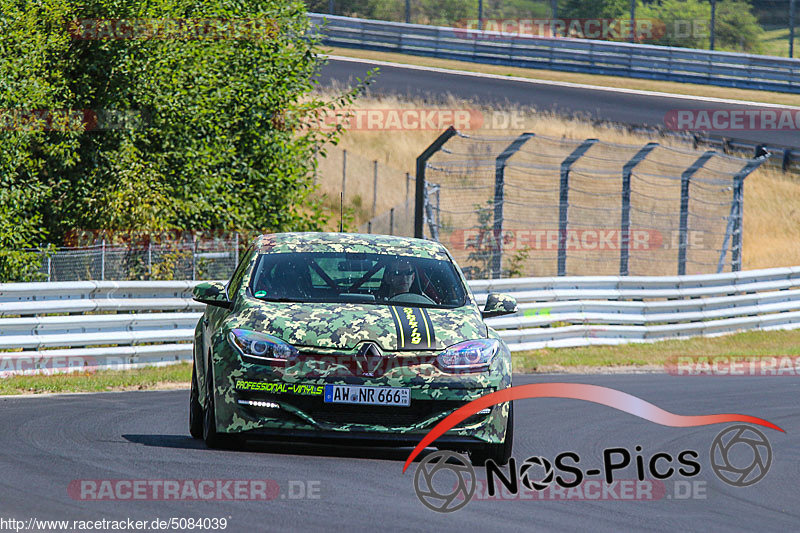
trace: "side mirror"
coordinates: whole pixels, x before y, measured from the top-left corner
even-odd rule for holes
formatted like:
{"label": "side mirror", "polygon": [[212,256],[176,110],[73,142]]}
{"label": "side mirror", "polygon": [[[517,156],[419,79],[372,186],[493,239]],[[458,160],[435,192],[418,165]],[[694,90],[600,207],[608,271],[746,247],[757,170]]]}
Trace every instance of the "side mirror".
{"label": "side mirror", "polygon": [[513,297],[503,294],[489,293],[484,309],[481,314],[483,318],[487,318],[505,315],[512,314],[517,312],[517,302]]}
{"label": "side mirror", "polygon": [[231,303],[227,295],[225,287],[222,283],[213,281],[199,284],[193,288],[193,299],[201,303],[207,304],[229,309],[231,308]]}

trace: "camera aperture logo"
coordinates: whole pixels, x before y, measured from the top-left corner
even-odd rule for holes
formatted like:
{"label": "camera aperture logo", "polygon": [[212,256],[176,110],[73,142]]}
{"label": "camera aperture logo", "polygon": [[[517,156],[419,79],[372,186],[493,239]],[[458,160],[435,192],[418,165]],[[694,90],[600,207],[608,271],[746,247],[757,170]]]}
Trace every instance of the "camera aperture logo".
{"label": "camera aperture logo", "polygon": [[416,494],[422,503],[431,510],[444,513],[456,511],[469,503],[474,495],[476,488],[476,479],[475,471],[469,460],[462,455],[451,451],[438,451],[427,456],[421,461],[416,471],[414,481]]}
{"label": "camera aperture logo", "polygon": [[[712,444],[710,454],[712,469],[720,480],[737,487],[746,487],[756,484],[766,476],[771,466],[772,460],[772,448],[766,436],[754,427],[746,425],[737,425],[728,428],[717,435]],[[748,455],[751,460],[747,465]],[[743,461],[741,455],[746,456]]]}
{"label": "camera aperture logo", "polygon": [[[604,449],[599,468],[584,468],[577,453],[569,451],[558,454],[552,462],[544,456],[529,457],[518,467],[515,459],[511,457],[506,471],[489,459],[485,465],[485,481],[477,478],[475,468],[464,455],[450,451],[440,451],[427,455],[420,463],[415,475],[415,490],[420,501],[429,509],[439,512],[452,512],[462,508],[473,499],[497,499],[498,486],[514,499],[598,499],[624,492],[622,499],[648,500],[659,499],[665,495],[664,481],[673,477],[694,478],[701,473],[700,453],[695,450],[687,449],[674,454],[664,451],[650,452],[637,445],[631,451],[623,446]],[[712,440],[709,453],[712,470],[720,480],[734,487],[747,487],[759,482],[767,475],[773,460],[772,448],[766,436],[751,424],[756,424],[783,432],[781,428],[765,420],[748,415],[732,414],[685,416],[670,413],[627,393],[593,385],[558,383],[546,383],[513,387],[484,396],[460,408],[437,424],[419,443],[405,463],[404,472],[419,453],[441,435],[474,413],[491,405],[522,398],[551,397],[579,399],[607,405],[662,425],[674,427],[694,427],[727,422],[745,422],[725,429]],[[614,474],[628,468],[636,468],[636,480],[618,480]],[[550,489],[552,498],[519,497],[526,488],[535,494]],[[691,485],[685,480],[675,480],[676,497],[679,488]],[[488,490],[488,498],[476,493],[476,487]],[[552,497],[553,491],[566,497]]]}

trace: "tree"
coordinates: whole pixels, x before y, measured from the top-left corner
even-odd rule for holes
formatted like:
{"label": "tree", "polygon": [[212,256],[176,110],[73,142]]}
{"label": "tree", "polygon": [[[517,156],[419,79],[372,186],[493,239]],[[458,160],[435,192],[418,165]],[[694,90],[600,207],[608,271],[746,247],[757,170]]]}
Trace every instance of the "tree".
{"label": "tree", "polygon": [[303,3],[289,0],[215,0],[199,3],[168,0],[0,0],[0,109],[19,121],[0,130],[1,227],[18,226],[14,242],[0,234],[0,247],[27,246],[45,240],[59,245],[70,229],[181,230],[219,229],[275,231],[320,229],[324,221],[320,204],[311,196],[316,156],[327,142],[336,142],[342,126],[327,130],[309,127],[320,113],[342,108],[355,98],[359,86],[328,102],[312,95],[313,77],[322,62],[316,54],[317,40],[307,34],[309,23]]}
{"label": "tree", "polygon": [[741,0],[726,0],[718,3],[716,13],[716,27],[715,40],[721,50],[726,50],[750,53],[761,53],[763,49],[762,42],[764,31],[753,12],[750,4]]}

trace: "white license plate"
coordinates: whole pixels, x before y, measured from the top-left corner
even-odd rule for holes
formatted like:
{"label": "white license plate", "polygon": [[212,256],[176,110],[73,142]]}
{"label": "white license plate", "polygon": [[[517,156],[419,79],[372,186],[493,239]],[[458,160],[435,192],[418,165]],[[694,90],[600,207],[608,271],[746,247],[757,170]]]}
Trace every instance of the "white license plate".
{"label": "white license plate", "polygon": [[410,388],[404,388],[382,387],[327,384],[324,390],[324,403],[331,403],[361,404],[370,405],[410,406]]}

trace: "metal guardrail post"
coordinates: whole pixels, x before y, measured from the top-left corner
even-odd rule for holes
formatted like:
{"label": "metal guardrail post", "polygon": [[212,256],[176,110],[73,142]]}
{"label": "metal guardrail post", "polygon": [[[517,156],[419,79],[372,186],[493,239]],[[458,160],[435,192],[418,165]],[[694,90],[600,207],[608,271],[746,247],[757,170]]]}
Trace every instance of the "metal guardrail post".
{"label": "metal guardrail post", "polygon": [[678,275],[685,275],[686,256],[688,241],[688,216],[689,188],[691,177],[716,153],[713,151],[706,151],[687,169],[682,173],[681,178],[680,218],[679,239],[678,270]]}
{"label": "metal guardrail post", "polygon": [[492,262],[491,277],[494,279],[501,278],[503,237],[502,232],[503,227],[504,195],[504,173],[506,164],[508,159],[521,148],[524,143],[535,135],[532,133],[523,133],[505,148],[502,153],[498,155],[495,161],[494,215],[493,230],[495,247],[493,251]]}
{"label": "metal guardrail post", "polygon": [[452,125],[447,129],[417,157],[416,162],[415,210],[414,213],[414,238],[423,238],[424,234],[424,222],[425,194],[425,171],[428,159],[435,153],[452,137],[458,132]]}
{"label": "metal guardrail post", "polygon": [[103,239],[101,245],[101,280],[105,280],[105,247],[106,249],[105,243],[105,239]]}
{"label": "metal guardrail post", "polygon": [[568,210],[569,178],[570,169],[573,163],[578,159],[593,145],[599,140],[597,139],[586,139],[561,163],[560,172],[559,216],[559,232],[558,255],[557,263],[558,267],[558,276],[566,276],[566,253]]}
{"label": "metal guardrail post", "polygon": [[621,218],[620,229],[620,263],[619,276],[625,276],[629,275],[629,270],[628,266],[629,260],[630,224],[630,206],[631,184],[631,176],[633,168],[646,158],[649,153],[659,144],[652,141],[643,147],[623,166]]}

